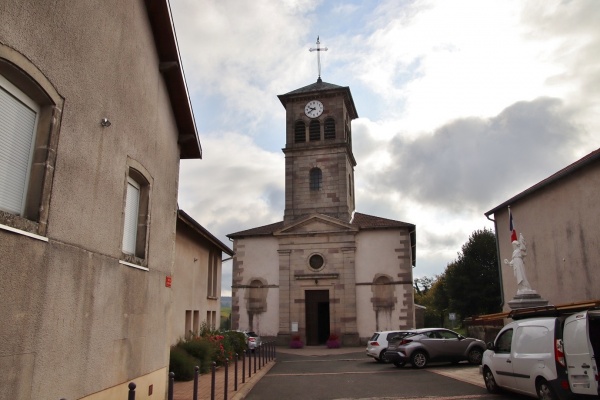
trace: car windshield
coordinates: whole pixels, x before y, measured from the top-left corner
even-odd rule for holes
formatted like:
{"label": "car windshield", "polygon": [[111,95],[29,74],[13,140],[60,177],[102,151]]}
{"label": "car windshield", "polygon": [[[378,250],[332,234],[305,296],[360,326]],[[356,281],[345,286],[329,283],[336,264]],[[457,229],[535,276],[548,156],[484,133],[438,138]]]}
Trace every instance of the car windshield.
{"label": "car windshield", "polygon": [[258,337],[258,335],[254,332],[247,332],[247,335],[250,337]]}

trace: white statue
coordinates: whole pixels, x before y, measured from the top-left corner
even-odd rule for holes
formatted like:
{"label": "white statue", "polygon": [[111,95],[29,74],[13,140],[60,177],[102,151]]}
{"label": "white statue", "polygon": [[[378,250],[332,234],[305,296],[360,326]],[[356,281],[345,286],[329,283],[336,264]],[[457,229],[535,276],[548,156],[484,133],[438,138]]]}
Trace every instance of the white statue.
{"label": "white statue", "polygon": [[522,294],[528,294],[537,293],[531,287],[527,279],[525,272],[524,258],[526,255],[526,243],[522,234],[520,234],[519,240],[512,241],[513,248],[512,259],[510,262],[505,258],[504,263],[512,266],[517,283],[517,295]]}

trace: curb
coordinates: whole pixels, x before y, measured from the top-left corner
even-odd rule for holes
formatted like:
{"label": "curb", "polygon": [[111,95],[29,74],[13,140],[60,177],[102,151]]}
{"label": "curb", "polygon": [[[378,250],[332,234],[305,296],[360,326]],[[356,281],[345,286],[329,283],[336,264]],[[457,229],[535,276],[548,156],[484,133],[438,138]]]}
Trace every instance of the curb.
{"label": "curb", "polygon": [[264,366],[250,378],[250,381],[246,381],[243,385],[232,398],[232,400],[243,400],[253,388],[260,380],[276,363],[276,359]]}

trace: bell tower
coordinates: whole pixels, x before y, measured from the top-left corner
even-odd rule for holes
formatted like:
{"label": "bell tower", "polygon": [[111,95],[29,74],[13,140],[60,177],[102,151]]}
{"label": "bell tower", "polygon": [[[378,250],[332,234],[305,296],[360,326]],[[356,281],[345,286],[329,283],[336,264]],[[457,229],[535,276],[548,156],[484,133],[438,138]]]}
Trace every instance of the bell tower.
{"label": "bell tower", "polygon": [[325,214],[339,219],[345,222],[349,222],[355,209],[354,176],[355,159],[352,150],[351,121],[358,117],[349,87],[344,87],[324,82],[319,77],[316,83],[298,89],[278,97],[286,110],[286,144],[283,150],[285,157],[285,201],[284,224],[288,224],[304,216],[315,213]]}

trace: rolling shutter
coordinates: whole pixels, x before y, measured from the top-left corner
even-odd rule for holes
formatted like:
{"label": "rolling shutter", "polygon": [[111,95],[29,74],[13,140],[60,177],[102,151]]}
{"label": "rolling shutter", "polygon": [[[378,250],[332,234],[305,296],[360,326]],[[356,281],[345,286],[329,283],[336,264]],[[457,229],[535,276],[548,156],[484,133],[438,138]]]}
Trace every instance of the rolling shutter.
{"label": "rolling shutter", "polygon": [[0,209],[18,215],[22,214],[26,198],[27,187],[29,176],[38,111],[34,104],[27,105],[21,99],[30,104],[31,100],[7,82],[4,78],[0,77]]}

